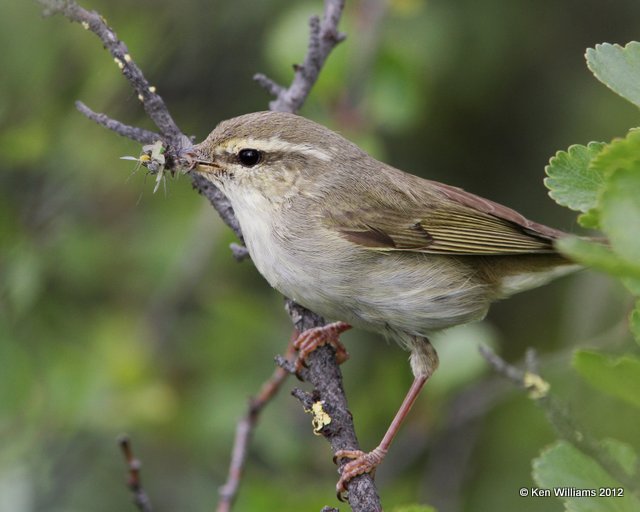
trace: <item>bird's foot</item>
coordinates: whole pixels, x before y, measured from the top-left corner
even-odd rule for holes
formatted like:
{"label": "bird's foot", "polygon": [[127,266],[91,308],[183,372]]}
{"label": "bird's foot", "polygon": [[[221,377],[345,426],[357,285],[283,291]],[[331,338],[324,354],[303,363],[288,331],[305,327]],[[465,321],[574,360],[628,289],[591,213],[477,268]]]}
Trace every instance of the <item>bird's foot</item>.
{"label": "bird's foot", "polygon": [[344,465],[341,472],[341,476],[336,485],[336,490],[337,496],[340,501],[344,501],[344,495],[347,490],[348,483],[355,477],[365,473],[369,473],[373,476],[378,465],[380,465],[388,451],[379,446],[369,453],[358,450],[341,450],[337,451],[334,457],[334,463],[341,459],[348,458],[353,460]]}
{"label": "bird's foot", "polygon": [[336,359],[339,365],[348,359],[349,355],[346,349],[339,339],[339,335],[352,327],[344,322],[335,322],[319,327],[309,329],[299,334],[293,344],[298,353],[295,365],[296,372],[300,372],[305,365],[308,355],[321,346],[328,344],[332,346],[336,353]]}

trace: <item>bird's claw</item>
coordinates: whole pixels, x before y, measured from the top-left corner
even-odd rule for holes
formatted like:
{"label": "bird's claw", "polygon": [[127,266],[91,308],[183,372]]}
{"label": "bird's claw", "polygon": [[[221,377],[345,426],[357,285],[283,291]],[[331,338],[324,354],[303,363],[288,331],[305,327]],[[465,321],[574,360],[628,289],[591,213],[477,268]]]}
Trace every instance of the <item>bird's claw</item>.
{"label": "bird's claw", "polygon": [[347,458],[353,459],[342,467],[340,478],[336,485],[336,490],[337,498],[341,501],[345,501],[345,495],[347,491],[348,483],[355,477],[369,472],[373,477],[377,467],[382,461],[387,452],[379,446],[370,452],[364,452],[360,450],[340,450],[336,452],[333,459],[335,464],[341,459]]}
{"label": "bird's claw", "polygon": [[295,362],[295,370],[298,374],[306,365],[306,360],[309,355],[319,347],[328,344],[334,348],[338,365],[344,362],[350,357],[346,349],[339,339],[339,335],[352,327],[344,322],[336,322],[322,326],[306,330],[299,334],[293,344],[294,348],[298,351],[298,356]]}

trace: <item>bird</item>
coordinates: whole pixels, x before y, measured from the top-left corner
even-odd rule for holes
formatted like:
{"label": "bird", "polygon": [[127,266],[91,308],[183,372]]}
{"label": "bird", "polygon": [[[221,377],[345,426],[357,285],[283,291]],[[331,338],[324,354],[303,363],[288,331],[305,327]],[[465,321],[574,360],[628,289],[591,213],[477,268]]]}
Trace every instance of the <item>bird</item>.
{"label": "bird", "polygon": [[219,188],[230,202],[242,231],[245,244],[257,269],[273,288],[310,310],[334,322],[301,334],[295,345],[300,350],[297,368],[317,345],[332,343],[343,360],[345,353],[337,337],[350,326],[376,332],[393,339],[408,352],[414,381],[378,447],[368,452],[343,450],[334,455],[350,460],[343,468],[337,486],[338,496],[347,491],[349,481],[359,474],[373,472],[384,458],[403,421],[423,387],[439,365],[438,356],[429,338],[444,329],[484,318],[492,302],[540,285],[580,267],[558,252],[555,243],[567,233],[526,219],[515,210],[458,188],[410,174],[379,161],[336,132],[310,120],[291,113],[268,111],[245,114],[219,123],[205,140],[189,149],[189,168]]}

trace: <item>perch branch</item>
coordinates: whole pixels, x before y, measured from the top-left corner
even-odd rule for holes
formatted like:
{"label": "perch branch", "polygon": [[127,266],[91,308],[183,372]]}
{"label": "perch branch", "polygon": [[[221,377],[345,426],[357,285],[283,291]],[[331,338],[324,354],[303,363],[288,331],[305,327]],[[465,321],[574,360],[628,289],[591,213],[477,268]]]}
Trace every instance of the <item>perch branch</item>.
{"label": "perch branch", "polygon": [[[358,450],[359,446],[352,417],[349,411],[346,397],[342,383],[342,374],[336,359],[333,347],[326,345],[317,349],[307,357],[307,369],[301,373],[302,379],[312,384],[313,388],[311,395],[317,402],[322,402],[324,410],[332,421],[322,429],[314,430],[325,437],[330,444],[334,454],[340,450]],[[373,478],[370,474],[365,473],[354,478],[349,482],[347,499],[353,511],[377,511],[382,509]],[[285,307],[297,330],[300,332],[326,324],[324,319],[310,312],[290,299],[286,299]],[[297,392],[295,396],[301,399],[302,395]],[[303,400],[303,406],[308,409],[307,404]],[[348,461],[341,461],[341,467]]]}
{"label": "perch branch", "polygon": [[[192,144],[174,122],[164,102],[133,60],[125,44],[120,41],[101,15],[94,11],[87,11],[72,0],[40,0],[47,15],[61,14],[97,35],[114,58],[115,62],[136,92],[145,110],[157,127],[167,148],[165,153],[167,169],[172,170],[181,167],[180,150]],[[315,82],[331,50],[346,37],[336,29],[344,7],[344,0],[325,0],[324,18],[312,17],[310,21],[310,36],[308,50],[302,64],[294,67],[295,73],[290,87],[285,88],[263,76],[257,79],[276,99],[269,104],[272,110],[295,112],[301,107]],[[307,376],[331,417],[332,423],[322,432],[330,442],[334,452],[341,449],[355,450],[359,448],[342,386],[342,377],[331,348],[323,347],[309,356]],[[242,241],[242,234],[238,221],[228,200],[218,189],[199,175],[192,175],[194,188],[206,197],[224,221]],[[369,511],[382,509],[371,476],[366,474],[353,479],[349,487],[349,503],[354,511]],[[79,109],[91,119],[123,135],[144,143],[152,143],[156,136],[152,132],[125,125],[103,114],[98,114],[83,105]],[[287,309],[297,329],[302,330],[325,323],[322,318],[287,299]],[[240,438],[250,439],[255,421],[242,422],[238,426]],[[242,465],[232,461],[231,471],[238,476],[227,489],[237,488]],[[238,257],[246,257],[246,253],[236,248],[233,253]],[[243,453],[236,460],[243,459],[247,452]]]}

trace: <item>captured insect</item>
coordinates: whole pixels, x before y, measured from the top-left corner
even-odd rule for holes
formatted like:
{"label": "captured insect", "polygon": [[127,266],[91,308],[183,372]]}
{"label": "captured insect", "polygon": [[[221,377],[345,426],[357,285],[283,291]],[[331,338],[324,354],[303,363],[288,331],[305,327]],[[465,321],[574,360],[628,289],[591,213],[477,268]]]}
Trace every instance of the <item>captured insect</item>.
{"label": "captured insect", "polygon": [[152,193],[156,193],[159,187],[161,182],[164,182],[166,191],[165,166],[166,162],[165,153],[165,148],[161,140],[159,140],[152,144],[143,146],[142,149],[142,153],[139,157],[127,156],[120,157],[121,159],[135,161],[137,162],[134,172],[138,170],[143,165],[151,175],[156,175],[155,185]]}

